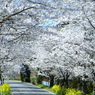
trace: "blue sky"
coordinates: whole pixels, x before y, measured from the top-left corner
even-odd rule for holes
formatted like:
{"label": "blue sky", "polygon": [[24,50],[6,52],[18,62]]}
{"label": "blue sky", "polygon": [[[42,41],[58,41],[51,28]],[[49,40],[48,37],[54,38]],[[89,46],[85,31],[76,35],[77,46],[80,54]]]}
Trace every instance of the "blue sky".
{"label": "blue sky", "polygon": [[15,7],[20,6],[21,2],[20,0],[17,1],[16,0],[14,5],[17,6]]}
{"label": "blue sky", "polygon": [[[40,26],[44,26],[42,27],[51,26],[57,26],[55,24],[56,20],[54,19],[50,19],[44,18],[43,21],[44,22],[38,25]],[[14,7],[20,6],[21,2],[21,0],[16,0],[14,5],[16,6]],[[46,12],[46,10],[42,10],[41,14],[38,15],[43,16],[44,16],[44,15]],[[41,0],[34,0],[39,3],[40,2],[44,3],[48,1],[45,0],[43,1]],[[54,6],[55,5],[54,1],[56,0],[51,0],[52,2],[52,6]],[[64,7],[68,7],[67,6],[66,4],[62,4],[64,9]],[[60,15],[60,11],[59,13],[56,13]],[[48,3],[49,3],[50,2],[48,2]]]}
{"label": "blue sky", "polygon": [[38,25],[41,26],[45,27],[48,26],[56,26],[55,21],[56,23],[56,20],[50,19],[49,20],[44,22],[44,23]]}

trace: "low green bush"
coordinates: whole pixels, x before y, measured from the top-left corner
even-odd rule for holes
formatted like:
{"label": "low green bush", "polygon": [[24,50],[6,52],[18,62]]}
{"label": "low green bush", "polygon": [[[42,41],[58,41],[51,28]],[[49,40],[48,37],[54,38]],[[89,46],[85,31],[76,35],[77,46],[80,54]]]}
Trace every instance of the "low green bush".
{"label": "low green bush", "polygon": [[[69,82],[69,88],[74,88],[78,89],[82,91],[83,87],[83,82],[81,78],[80,77],[76,77],[74,78],[70,81]],[[86,81],[87,89],[87,94],[90,95],[91,92],[92,94],[93,88],[93,82],[89,81],[87,83]]]}
{"label": "low green bush", "polygon": [[37,78],[34,76],[30,78],[31,82],[35,85],[37,84]]}
{"label": "low green bush", "polygon": [[24,78],[24,82],[30,82],[30,78],[26,77]]}
{"label": "low green bush", "polygon": [[56,93],[56,95],[65,95],[66,93],[66,89],[63,85],[61,89],[61,90]]}
{"label": "low green bush", "polygon": [[69,88],[75,88],[81,90],[82,90],[82,81],[80,77],[76,77],[74,78],[70,81],[69,82]]}
{"label": "low green bush", "polygon": [[42,80],[43,76],[39,75],[37,75],[37,83],[40,84],[42,83]]}
{"label": "low green bush", "polygon": [[87,85],[87,94],[89,94],[93,92],[93,82],[88,82]]}
{"label": "low green bush", "polygon": [[90,93],[90,95],[95,95],[92,93],[94,92]]}

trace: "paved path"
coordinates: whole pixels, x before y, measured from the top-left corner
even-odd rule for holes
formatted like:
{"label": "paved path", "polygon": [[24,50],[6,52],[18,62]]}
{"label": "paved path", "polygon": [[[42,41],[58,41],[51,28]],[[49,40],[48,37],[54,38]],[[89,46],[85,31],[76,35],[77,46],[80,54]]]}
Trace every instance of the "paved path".
{"label": "paved path", "polygon": [[30,83],[23,83],[19,81],[9,80],[4,82],[8,82],[10,85],[12,93],[12,95],[55,95],[50,92],[45,90],[33,85]]}

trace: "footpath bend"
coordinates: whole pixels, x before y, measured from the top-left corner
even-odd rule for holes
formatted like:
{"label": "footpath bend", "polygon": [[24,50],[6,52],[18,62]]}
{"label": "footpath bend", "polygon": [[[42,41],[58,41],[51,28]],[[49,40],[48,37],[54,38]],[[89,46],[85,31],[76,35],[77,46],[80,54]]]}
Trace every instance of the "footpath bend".
{"label": "footpath bend", "polygon": [[9,80],[4,81],[7,82],[8,82],[11,88],[12,95],[56,95],[48,91],[33,85],[30,83],[23,83],[19,81]]}

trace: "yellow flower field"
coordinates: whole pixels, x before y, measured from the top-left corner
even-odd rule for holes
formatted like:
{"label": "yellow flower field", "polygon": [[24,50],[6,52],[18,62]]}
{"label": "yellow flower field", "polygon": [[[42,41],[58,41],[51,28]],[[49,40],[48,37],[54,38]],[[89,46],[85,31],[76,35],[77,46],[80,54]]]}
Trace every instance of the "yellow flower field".
{"label": "yellow flower field", "polygon": [[52,88],[52,89],[56,94],[57,95],[81,95],[82,93],[82,91],[76,89],[70,88],[67,89],[63,87],[62,86],[62,89],[60,85],[54,85]]}
{"label": "yellow flower field", "polygon": [[10,87],[8,83],[4,83],[1,88],[1,84],[0,87],[0,93],[1,95],[1,90],[2,90],[3,95],[10,95]]}
{"label": "yellow flower field", "polygon": [[76,89],[72,89],[68,88],[67,90],[66,88],[66,95],[81,95],[82,91]]}

